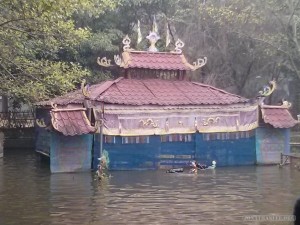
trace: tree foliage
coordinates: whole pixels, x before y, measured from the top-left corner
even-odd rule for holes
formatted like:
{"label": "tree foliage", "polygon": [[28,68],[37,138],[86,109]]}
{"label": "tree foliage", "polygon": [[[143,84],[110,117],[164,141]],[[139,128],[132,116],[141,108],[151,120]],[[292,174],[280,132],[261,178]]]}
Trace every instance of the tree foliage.
{"label": "tree foliage", "polygon": [[[90,72],[76,62],[76,56],[78,53],[78,46],[84,41],[90,38],[91,34],[90,30],[86,27],[76,27],[73,16],[88,12],[90,16],[97,16],[102,14],[106,9],[114,6],[114,2],[107,0],[70,0],[66,1],[54,0],[4,0],[0,2],[0,73],[1,77],[0,94],[9,96],[22,101],[33,102],[39,100],[45,99],[62,94],[73,89],[83,77],[90,76]],[[71,60],[66,59],[65,55],[72,55]]]}
{"label": "tree foliage", "polygon": [[[114,67],[108,71],[99,67],[96,63],[96,58],[106,56],[111,58],[122,50],[121,40],[127,33],[132,41],[132,47],[139,50],[145,50],[148,45],[146,37],[151,29],[154,14],[158,23],[161,39],[158,43],[158,48],[162,51],[168,51],[174,48],[175,41],[179,38],[185,42],[184,52],[190,62],[199,57],[208,56],[208,62],[202,71],[193,72],[193,79],[225,89],[229,91],[249,97],[254,97],[259,89],[271,79],[277,80],[281,97],[291,98],[295,93],[289,92],[292,81],[300,81],[300,36],[299,32],[300,12],[300,0],[145,0],[70,0],[66,1],[50,0],[15,0],[9,1],[5,0],[0,3],[1,10],[0,15],[0,58],[0,71],[3,82],[0,86],[0,91],[4,94],[8,93],[15,97],[31,101],[48,98],[68,91],[74,88],[81,78],[86,77],[91,83],[113,76],[119,76]],[[137,37],[136,28],[137,19],[141,21],[141,30],[144,38],[141,43],[136,44]],[[166,24],[168,24],[172,42],[168,47],[165,46]]]}

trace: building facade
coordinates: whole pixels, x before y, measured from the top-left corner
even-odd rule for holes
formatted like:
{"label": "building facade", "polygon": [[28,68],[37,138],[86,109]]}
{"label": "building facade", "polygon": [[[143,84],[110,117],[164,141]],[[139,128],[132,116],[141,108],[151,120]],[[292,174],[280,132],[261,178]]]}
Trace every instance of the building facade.
{"label": "building facade", "polygon": [[[104,149],[109,153],[110,170],[155,169],[165,169],[169,168],[187,166],[190,161],[195,160],[201,163],[210,164],[214,159],[218,166],[228,166],[251,165],[258,163],[279,163],[280,152],[289,152],[289,128],[298,123],[291,116],[286,105],[273,107],[263,106],[263,99],[274,91],[275,83],[271,83],[270,87],[262,92],[260,97],[253,101],[211,86],[191,81],[187,72],[199,69],[206,64],[206,58],[201,58],[192,64],[189,63],[182,52],[183,42],[177,40],[175,50],[171,52],[158,52],[155,46],[158,37],[156,33],[151,32],[148,37],[151,45],[147,51],[135,51],[130,46],[130,39],[126,36],[123,41],[124,46],[122,56],[114,56],[115,64],[120,67],[120,78],[89,86],[82,85],[82,89],[47,101],[37,103],[37,151],[50,157],[51,172],[60,172],[86,171],[97,166],[99,157]],[[104,57],[97,60],[99,65],[107,67],[111,66],[111,61]]]}

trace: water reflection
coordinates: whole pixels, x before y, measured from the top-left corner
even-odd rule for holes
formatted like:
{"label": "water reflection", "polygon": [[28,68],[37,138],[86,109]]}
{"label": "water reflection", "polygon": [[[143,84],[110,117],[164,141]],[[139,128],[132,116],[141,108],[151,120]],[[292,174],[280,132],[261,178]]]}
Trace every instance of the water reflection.
{"label": "water reflection", "polygon": [[92,178],[91,173],[67,173],[63,174],[52,174],[50,177],[50,194],[49,199],[50,205],[50,215],[52,224],[73,224],[74,221],[80,221],[81,224],[88,224],[92,215],[91,214],[93,211],[92,205],[94,193],[94,189],[92,187]]}
{"label": "water reflection", "polygon": [[[286,214],[291,214],[295,200],[300,194],[300,171],[287,168],[280,169],[276,166],[262,167],[250,167],[220,168],[204,171],[197,175],[185,174],[169,174],[162,171],[131,171],[113,172],[110,179],[100,183],[94,177],[91,173],[50,174],[47,165],[39,163],[33,152],[16,151],[6,154],[2,162],[0,160],[0,224],[92,224],[96,225],[107,224],[226,224],[247,224],[243,219],[245,215]],[[278,224],[292,224],[282,222]]]}

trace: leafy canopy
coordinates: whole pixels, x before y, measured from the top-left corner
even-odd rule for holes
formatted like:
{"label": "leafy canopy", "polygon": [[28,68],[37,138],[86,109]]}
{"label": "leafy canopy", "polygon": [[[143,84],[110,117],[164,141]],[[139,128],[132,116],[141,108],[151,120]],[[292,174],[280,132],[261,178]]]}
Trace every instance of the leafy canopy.
{"label": "leafy canopy", "polygon": [[[75,26],[74,15],[78,15],[86,13],[91,17],[98,17],[103,14],[105,10],[113,8],[116,3],[112,0],[2,0],[0,3],[0,74],[1,78],[0,91],[0,95],[5,95],[10,96],[21,101],[30,102],[47,99],[57,95],[63,94],[75,88],[82,78],[90,76],[90,71],[84,68],[76,62],[76,57],[78,53],[78,47],[82,42],[87,40],[91,35],[90,28]],[[67,55],[72,55],[72,61],[65,57]]]}

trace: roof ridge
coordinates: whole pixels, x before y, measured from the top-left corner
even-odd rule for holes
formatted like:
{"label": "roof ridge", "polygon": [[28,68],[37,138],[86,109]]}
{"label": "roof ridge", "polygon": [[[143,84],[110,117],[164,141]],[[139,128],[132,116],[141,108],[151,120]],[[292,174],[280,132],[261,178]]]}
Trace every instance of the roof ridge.
{"label": "roof ridge", "polygon": [[178,55],[184,55],[183,53],[169,52],[156,52],[142,51],[135,50],[131,51],[126,51],[130,53],[135,53],[139,54],[143,53],[150,54],[163,54]]}
{"label": "roof ridge", "polygon": [[232,95],[233,96],[238,97],[242,99],[247,99],[248,101],[248,99],[236,94],[231,93],[226,91],[219,88],[217,88],[213,86],[197,82],[191,82],[194,84],[201,86],[208,87],[210,88],[226,94]]}
{"label": "roof ridge", "polygon": [[281,105],[262,105],[260,106],[263,110],[264,108],[269,109],[289,109],[289,106]]}
{"label": "roof ridge", "polygon": [[91,95],[90,98],[90,99],[95,100],[104,92],[109,89],[112,85],[117,83],[121,80],[125,78],[122,77],[117,78],[116,80],[110,81],[106,81],[101,85],[100,86],[99,90],[95,91],[96,92],[92,94],[91,92],[92,97]]}

